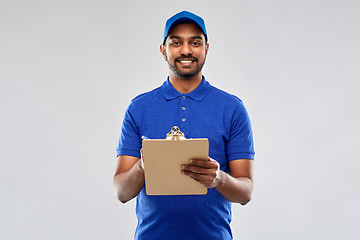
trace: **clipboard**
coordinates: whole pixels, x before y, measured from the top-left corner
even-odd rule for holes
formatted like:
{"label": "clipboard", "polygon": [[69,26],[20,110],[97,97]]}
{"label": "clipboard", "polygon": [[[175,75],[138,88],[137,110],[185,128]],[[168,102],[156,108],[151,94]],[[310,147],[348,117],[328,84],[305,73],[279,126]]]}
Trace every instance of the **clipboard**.
{"label": "clipboard", "polygon": [[204,185],[185,175],[181,174],[181,164],[189,163],[189,159],[208,159],[209,147],[208,138],[187,139],[177,126],[174,126],[167,135],[166,139],[146,139],[142,141],[146,194],[149,195],[202,195],[207,194],[207,189]]}

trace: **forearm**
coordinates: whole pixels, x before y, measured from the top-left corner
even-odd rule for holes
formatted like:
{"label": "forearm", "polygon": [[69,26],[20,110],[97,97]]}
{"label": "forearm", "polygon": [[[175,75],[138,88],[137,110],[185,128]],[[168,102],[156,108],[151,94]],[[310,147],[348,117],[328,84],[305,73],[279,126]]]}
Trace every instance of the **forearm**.
{"label": "forearm", "polygon": [[253,190],[253,181],[250,179],[246,177],[242,177],[236,178],[222,171],[221,170],[220,175],[221,175],[219,184],[215,187],[221,195],[229,201],[239,203],[243,205],[247,204],[251,199],[252,194]]}
{"label": "forearm", "polygon": [[140,160],[138,160],[128,171],[119,173],[114,177],[114,182],[115,192],[118,199],[123,203],[124,203],[132,199],[138,195],[142,188],[144,183],[145,178],[144,175],[144,171],[141,167],[140,164]]}

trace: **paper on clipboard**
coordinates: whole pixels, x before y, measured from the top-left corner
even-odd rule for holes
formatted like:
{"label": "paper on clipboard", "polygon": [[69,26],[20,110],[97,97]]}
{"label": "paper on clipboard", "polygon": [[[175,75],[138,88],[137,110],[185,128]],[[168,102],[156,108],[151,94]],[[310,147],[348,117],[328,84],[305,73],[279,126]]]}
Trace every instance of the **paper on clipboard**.
{"label": "paper on clipboard", "polygon": [[143,140],[143,156],[145,172],[145,182],[147,195],[201,195],[207,193],[207,188],[189,177],[181,174],[180,166],[189,162],[190,159],[208,159],[209,145],[207,138],[191,139],[186,139],[177,126],[174,126],[171,131],[167,136],[167,139],[155,139]]}

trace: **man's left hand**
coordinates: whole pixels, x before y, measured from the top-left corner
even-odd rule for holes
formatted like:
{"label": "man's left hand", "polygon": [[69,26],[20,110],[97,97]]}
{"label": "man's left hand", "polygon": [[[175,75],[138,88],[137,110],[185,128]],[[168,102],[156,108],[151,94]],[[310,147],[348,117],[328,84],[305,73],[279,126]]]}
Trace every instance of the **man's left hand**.
{"label": "man's left hand", "polygon": [[189,164],[185,164],[181,165],[181,173],[186,175],[203,184],[205,187],[210,188],[216,187],[222,185],[222,172],[220,169],[220,165],[216,160],[212,159],[209,157],[207,160],[191,159]]}

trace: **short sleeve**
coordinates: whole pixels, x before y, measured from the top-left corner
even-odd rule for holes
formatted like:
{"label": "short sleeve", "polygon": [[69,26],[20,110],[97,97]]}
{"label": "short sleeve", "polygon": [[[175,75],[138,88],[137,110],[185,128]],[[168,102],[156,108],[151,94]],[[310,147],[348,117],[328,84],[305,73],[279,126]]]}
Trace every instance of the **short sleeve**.
{"label": "short sleeve", "polygon": [[230,132],[230,136],[228,141],[226,145],[226,150],[227,160],[230,161],[240,159],[250,159],[254,160],[254,153],[255,155],[254,147],[252,129],[249,116],[247,111],[242,101],[239,99],[239,104],[235,109],[231,121]]}
{"label": "short sleeve", "polygon": [[132,102],[129,106],[125,113],[125,114],[122,125],[119,141],[117,149],[117,156],[122,155],[127,155],[136,157],[140,158],[141,157],[140,153],[141,145],[141,139],[140,135],[139,130],[136,124],[133,116],[134,112],[134,103]]}

